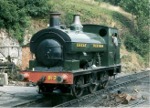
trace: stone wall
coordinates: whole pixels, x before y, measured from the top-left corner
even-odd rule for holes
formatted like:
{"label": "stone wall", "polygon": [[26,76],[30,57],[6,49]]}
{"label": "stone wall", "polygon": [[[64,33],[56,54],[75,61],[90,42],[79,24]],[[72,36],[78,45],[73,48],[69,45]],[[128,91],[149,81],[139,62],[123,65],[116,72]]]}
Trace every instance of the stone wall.
{"label": "stone wall", "polygon": [[11,61],[15,63],[17,66],[21,66],[22,58],[22,51],[21,51],[22,49],[19,44],[17,40],[10,37],[8,33],[7,34],[6,30],[2,29],[0,29],[0,62],[3,62],[8,61],[7,59],[9,55],[11,57]]}

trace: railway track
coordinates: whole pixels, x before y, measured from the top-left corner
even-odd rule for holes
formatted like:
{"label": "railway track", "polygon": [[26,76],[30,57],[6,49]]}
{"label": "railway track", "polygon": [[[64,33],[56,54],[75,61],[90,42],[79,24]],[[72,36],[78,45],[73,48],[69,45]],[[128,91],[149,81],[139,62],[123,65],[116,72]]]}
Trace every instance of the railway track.
{"label": "railway track", "polygon": [[[120,87],[122,87],[130,85],[130,84],[135,82],[139,80],[141,80],[148,77],[148,79],[150,75],[149,73],[150,71],[147,71],[143,72],[137,73],[130,75],[118,78],[114,80],[111,80],[111,83],[109,83],[109,86],[105,89],[95,92],[97,93],[87,95],[82,97],[78,99],[74,99],[70,101],[60,104],[56,106],[53,107],[86,107],[87,103],[89,105],[88,103],[92,101],[97,99],[98,97],[99,99],[99,100],[105,97],[101,94],[107,94],[111,92],[111,91],[115,91],[119,90]],[[140,104],[140,102],[142,103],[143,101],[140,101],[139,104]],[[89,107],[88,105],[87,107]]]}
{"label": "railway track", "polygon": [[[150,71],[146,71],[144,72],[136,73],[131,75],[120,77],[116,79],[110,80],[110,81],[107,88],[106,89],[102,89],[98,91],[95,93],[83,96],[79,98],[75,99],[71,97],[68,96],[52,95],[46,97],[42,97],[38,99],[30,100],[23,103],[19,103],[12,106],[15,107],[87,107],[91,106],[98,100],[105,98],[105,95],[103,94],[107,94],[116,91],[120,90],[120,87],[124,87],[129,85],[139,80],[145,79],[146,78],[150,76],[149,73]],[[140,101],[131,104],[131,106],[136,105],[134,104],[139,104],[145,102],[142,100],[138,100]],[[90,106],[89,104],[90,102]]]}
{"label": "railway track", "polygon": [[40,99],[35,99],[31,100],[16,104],[17,105],[13,105],[13,107],[50,107],[58,105],[58,104],[63,103],[67,101],[72,99],[72,97],[68,96],[66,99],[66,96],[62,95],[54,94],[56,95],[49,95],[51,94],[47,95],[45,98],[45,96],[38,98]]}
{"label": "railway track", "polygon": [[[121,107],[148,107],[149,106],[150,108],[150,94],[149,96],[150,88],[150,76],[148,77],[143,78],[145,79],[140,80],[135,83],[134,87],[131,87],[131,84],[128,88],[132,89],[130,88],[135,88],[136,85],[136,89],[139,91],[137,91],[141,98],[137,98],[137,100],[130,103],[126,105],[122,105]],[[143,92],[146,91],[148,92]]]}

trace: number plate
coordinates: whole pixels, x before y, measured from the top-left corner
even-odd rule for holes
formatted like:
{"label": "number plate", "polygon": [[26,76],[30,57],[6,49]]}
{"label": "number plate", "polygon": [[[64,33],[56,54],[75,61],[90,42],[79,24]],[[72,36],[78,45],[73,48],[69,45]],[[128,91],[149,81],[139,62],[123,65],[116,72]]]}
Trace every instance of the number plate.
{"label": "number plate", "polygon": [[48,76],[48,80],[56,80],[56,76]]}

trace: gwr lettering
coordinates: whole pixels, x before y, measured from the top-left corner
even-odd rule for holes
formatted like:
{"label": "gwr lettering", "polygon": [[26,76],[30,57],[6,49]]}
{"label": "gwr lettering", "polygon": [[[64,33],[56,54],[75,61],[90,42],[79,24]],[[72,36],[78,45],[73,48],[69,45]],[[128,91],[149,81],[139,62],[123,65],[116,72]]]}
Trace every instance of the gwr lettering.
{"label": "gwr lettering", "polygon": [[86,47],[86,44],[78,43],[75,45],[78,47]]}
{"label": "gwr lettering", "polygon": [[99,44],[93,44],[93,47],[96,48],[103,48],[103,45]]}

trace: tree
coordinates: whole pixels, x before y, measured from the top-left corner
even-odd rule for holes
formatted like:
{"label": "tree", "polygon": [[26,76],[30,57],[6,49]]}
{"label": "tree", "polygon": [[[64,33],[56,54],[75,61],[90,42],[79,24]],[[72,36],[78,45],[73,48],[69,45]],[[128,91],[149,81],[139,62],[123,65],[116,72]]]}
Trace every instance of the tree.
{"label": "tree", "polygon": [[44,16],[49,10],[49,8],[47,4],[47,0],[0,0],[0,28],[6,28],[8,32],[10,35],[11,36],[15,38],[21,43],[23,42],[23,38],[25,30],[28,26],[30,21],[30,17],[37,17]]}
{"label": "tree", "polygon": [[26,16],[26,12],[24,8],[19,8],[18,5],[18,1],[16,5],[16,2],[18,0],[1,0],[0,3],[0,28],[6,28],[8,32],[10,35],[11,36],[15,37],[20,43],[23,41],[23,37],[22,39],[24,32],[24,28],[28,27],[27,26],[27,21],[28,17]]}
{"label": "tree", "polygon": [[47,0],[24,0],[25,4],[25,8],[26,8],[28,14],[33,17],[42,17],[47,14],[50,9],[50,6],[49,8]]}
{"label": "tree", "polygon": [[149,18],[149,11],[150,9],[149,4],[149,0],[121,0],[120,5],[122,7],[127,11],[131,13],[136,16],[137,24],[138,26],[142,26],[142,27],[148,24],[148,20],[145,20]]}
{"label": "tree", "polygon": [[[128,49],[133,49],[137,52],[142,56],[148,55],[149,51],[149,32],[148,34],[149,28],[148,30],[149,26],[149,10],[150,10],[149,3],[150,5],[149,0],[121,0],[120,5],[122,7],[127,11],[131,13],[136,16],[136,23],[137,21],[136,25],[137,27],[136,32],[137,32],[135,36],[134,35],[134,40],[133,42],[133,37],[130,36],[125,42],[127,46]],[[130,37],[132,40],[132,41],[129,39]],[[134,41],[137,40],[139,41]],[[133,48],[130,48],[131,47]]]}

